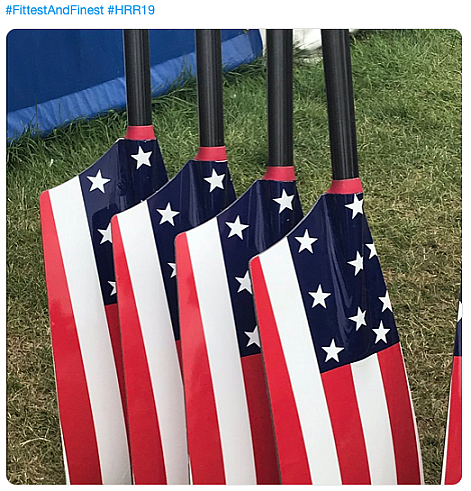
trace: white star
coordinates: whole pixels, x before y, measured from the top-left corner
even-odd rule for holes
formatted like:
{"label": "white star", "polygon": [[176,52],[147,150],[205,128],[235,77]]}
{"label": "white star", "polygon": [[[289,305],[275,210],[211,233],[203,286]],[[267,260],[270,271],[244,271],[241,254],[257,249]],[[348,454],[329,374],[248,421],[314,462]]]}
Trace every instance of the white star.
{"label": "white star", "polygon": [[381,302],[383,303],[382,312],[383,312],[388,309],[392,312],[392,308],[388,292],[387,289],[384,297],[378,297]]}
{"label": "white star", "polygon": [[458,321],[462,320],[462,303],[463,302],[459,301],[458,314],[457,318],[457,322],[460,322]]}
{"label": "white star", "polygon": [[312,308],[316,306],[316,305],[320,305],[326,308],[325,299],[332,294],[330,293],[323,292],[322,287],[320,284],[316,292],[309,292],[309,296],[310,295],[313,297],[314,301],[313,300]]}
{"label": "white star", "polygon": [[89,190],[90,192],[96,189],[98,189],[103,193],[105,193],[104,186],[104,185],[110,181],[111,181],[111,179],[105,178],[102,177],[101,170],[98,170],[96,176],[87,176],[87,177],[92,183],[92,184]]}
{"label": "white star", "polygon": [[312,246],[313,243],[319,239],[311,237],[310,238],[308,229],[306,229],[304,235],[301,237],[295,237],[295,239],[299,241],[300,245],[298,252],[298,253],[304,250],[308,250],[311,253],[313,253]]}
{"label": "white star", "polygon": [[363,258],[357,250],[356,260],[348,261],[348,265],[349,264],[355,267],[355,271],[354,275],[356,276],[359,272],[359,271],[363,269]]}
{"label": "white star", "polygon": [[168,263],[168,264],[172,269],[171,278],[176,276],[176,264],[174,263]]}
{"label": "white star", "polygon": [[114,281],[108,281],[109,284],[112,288],[112,292],[111,290],[110,296],[112,296],[116,294],[117,293],[116,288],[116,282]]}
{"label": "white star", "polygon": [[326,362],[331,359],[333,359],[338,362],[339,362],[339,360],[338,353],[343,350],[344,350],[344,347],[337,347],[334,339],[332,339],[330,346],[321,348],[327,353],[325,361]]}
{"label": "white star", "polygon": [[375,256],[377,256],[377,253],[376,248],[374,243],[370,243],[372,244],[364,244],[370,249],[370,253],[369,258],[370,259]]}
{"label": "white star", "polygon": [[100,244],[102,244],[108,241],[111,243],[112,243],[111,227],[111,222],[105,230],[99,229],[98,230],[102,235],[103,236],[101,240]]}
{"label": "white star", "polygon": [[357,332],[362,325],[367,325],[365,320],[366,310],[362,312],[360,308],[361,307],[358,307],[356,315],[349,318],[349,320],[355,321],[356,325],[356,330]]}
{"label": "white star", "polygon": [[253,332],[244,332],[249,338],[249,340],[246,346],[247,347],[248,347],[253,344],[256,344],[259,348],[261,347],[260,342],[260,340],[258,326],[256,326]]}
{"label": "white star", "polygon": [[252,290],[251,281],[249,274],[249,271],[247,271],[244,277],[237,277],[235,278],[240,284],[239,288],[237,292],[238,293],[239,293],[245,290],[252,294]]}
{"label": "white star", "polygon": [[210,184],[210,192],[217,188],[224,189],[223,180],[225,178],[225,174],[218,175],[213,167],[211,177],[207,177],[203,179],[206,181]]}
{"label": "white star", "polygon": [[280,206],[279,211],[280,214],[284,209],[288,209],[292,210],[292,202],[294,198],[294,194],[292,195],[287,195],[286,191],[283,189],[281,197],[277,198],[273,198],[273,201],[277,202]]}
{"label": "white star", "polygon": [[159,209],[155,210],[160,213],[162,217],[160,222],[159,225],[168,222],[173,226],[175,225],[174,222],[174,217],[180,213],[181,212],[175,211],[174,212],[171,208],[170,202],[169,202],[166,207],[165,209]]}
{"label": "white star", "polygon": [[358,199],[356,194],[355,193],[353,203],[345,205],[345,207],[350,208],[352,211],[352,220],[358,213],[363,214],[363,199],[359,200]]}
{"label": "white star", "polygon": [[232,237],[232,236],[236,235],[241,239],[243,240],[243,230],[244,230],[249,227],[249,225],[243,224],[240,221],[240,216],[237,216],[235,221],[233,222],[226,222],[226,225],[230,227],[231,231],[229,233],[228,238]]}
{"label": "white star", "polygon": [[144,165],[151,167],[150,158],[152,151],[146,152],[145,153],[139,145],[138,153],[130,156],[136,160],[136,170],[140,168],[143,164]]}
{"label": "white star", "polygon": [[383,322],[381,320],[379,327],[375,329],[371,329],[375,332],[376,336],[375,344],[379,342],[381,340],[387,343],[386,334],[391,330],[388,328],[384,328]]}

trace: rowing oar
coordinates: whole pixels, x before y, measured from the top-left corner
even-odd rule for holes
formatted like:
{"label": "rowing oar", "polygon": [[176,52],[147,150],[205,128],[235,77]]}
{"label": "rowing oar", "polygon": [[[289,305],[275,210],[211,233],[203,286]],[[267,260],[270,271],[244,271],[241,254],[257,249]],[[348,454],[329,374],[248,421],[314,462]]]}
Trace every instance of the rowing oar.
{"label": "rowing oar", "polygon": [[200,147],[196,157],[185,164],[176,176],[148,199],[115,217],[112,222],[113,245],[126,387],[131,456],[135,484],[189,484],[189,474],[183,390],[179,354],[180,335],[179,330],[174,242],[177,235],[215,216],[236,198],[228,168],[224,143],[221,46],[221,30],[196,30],[197,85],[199,117]]}
{"label": "rowing oar", "polygon": [[462,474],[462,299],[460,294],[456,330],[449,399],[447,424],[443,464],[442,475],[442,484],[456,484],[461,480]]}
{"label": "rowing oar", "polygon": [[67,479],[72,484],[125,484],[131,482],[131,477],[125,417],[122,401],[124,397],[114,270],[112,257],[111,216],[134,205],[150,195],[168,180],[159,147],[155,138],[152,125],[148,34],[146,30],[125,30],[124,35],[128,125],[125,138],[119,140],[97,161],[87,169],[63,184],[44,192],[40,199],[41,222],[54,364]]}
{"label": "rowing oar", "polygon": [[250,265],[263,355],[267,377],[283,484],[418,484],[422,482],[421,458],[414,414],[399,340],[388,292],[384,281],[376,251],[363,210],[362,186],[358,174],[353,95],[348,30],[322,30],[322,36],[333,175],[333,182],[327,193],[321,196],[304,220],[278,243],[252,260]]}
{"label": "rowing oar", "polygon": [[190,461],[194,484],[279,484],[275,444],[263,369],[248,266],[249,259],[281,238],[301,219],[302,213],[296,187],[293,163],[292,128],[292,30],[267,30],[268,125],[269,153],[267,170],[264,178],[256,181],[238,200],[212,220],[176,237],[176,255],[184,383]]}

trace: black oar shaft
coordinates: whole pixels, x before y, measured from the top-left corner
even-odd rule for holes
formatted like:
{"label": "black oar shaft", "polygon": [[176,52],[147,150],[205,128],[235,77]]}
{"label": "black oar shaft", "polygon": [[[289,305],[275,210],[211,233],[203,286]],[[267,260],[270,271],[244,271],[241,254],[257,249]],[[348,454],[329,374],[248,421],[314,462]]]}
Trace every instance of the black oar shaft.
{"label": "black oar shaft", "polygon": [[197,29],[195,32],[196,50],[197,70],[197,82],[198,104],[200,147],[215,147],[224,145],[223,101],[222,80],[221,31],[218,29]]}
{"label": "black oar shaft", "polygon": [[267,83],[268,105],[268,165],[274,167],[293,166],[293,71],[292,67],[293,59],[293,31],[289,29],[267,29]]}
{"label": "black oar shaft", "polygon": [[328,30],[322,30],[322,44],[326,89],[333,179],[337,180],[358,178],[358,164],[353,91],[349,38],[349,30]]}
{"label": "black oar shaft", "polygon": [[142,29],[123,29],[126,84],[127,110],[128,126],[143,126],[152,125],[151,94],[150,67],[149,35],[148,30]]}

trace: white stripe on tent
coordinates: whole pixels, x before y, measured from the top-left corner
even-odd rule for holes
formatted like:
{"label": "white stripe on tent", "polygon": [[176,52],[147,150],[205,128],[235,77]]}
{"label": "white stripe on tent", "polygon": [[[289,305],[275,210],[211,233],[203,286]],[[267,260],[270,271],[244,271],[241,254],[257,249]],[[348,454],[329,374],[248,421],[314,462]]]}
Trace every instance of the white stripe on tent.
{"label": "white stripe on tent", "polygon": [[231,302],[217,220],[213,219],[188,232],[187,236],[202,320],[214,391],[223,455],[226,484],[256,484],[256,476],[250,423],[241,363]]}
{"label": "white stripe on tent", "polygon": [[394,450],[387,403],[377,354],[373,354],[363,360],[351,364],[352,372],[358,404],[365,440],[371,479],[371,484],[397,484]]}
{"label": "white stripe on tent", "polygon": [[285,238],[259,256],[266,282],[292,386],[305,444],[313,484],[342,484],[336,448],[321,376],[298,282],[287,238]]}
{"label": "white stripe on tent", "polygon": [[129,457],[124,417],[117,376],[107,322],[85,208],[78,176],[69,181],[49,191],[57,231],[81,350],[94,421],[103,484],[131,484],[131,479]]}
{"label": "white stripe on tent", "polygon": [[158,419],[167,480],[167,484],[188,484],[188,464],[183,385],[180,367],[163,278],[147,203],[143,202],[118,215],[118,219],[137,309],[150,375]]}

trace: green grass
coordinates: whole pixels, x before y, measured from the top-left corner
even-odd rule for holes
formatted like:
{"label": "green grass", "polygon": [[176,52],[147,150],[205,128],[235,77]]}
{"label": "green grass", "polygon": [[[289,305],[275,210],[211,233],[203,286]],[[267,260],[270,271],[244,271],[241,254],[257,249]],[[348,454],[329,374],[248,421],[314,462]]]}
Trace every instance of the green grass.
{"label": "green grass", "polygon": [[[365,190],[365,208],[387,282],[401,338],[420,434],[426,483],[437,484],[440,480],[455,323],[461,271],[461,36],[456,30],[396,30],[359,32],[352,40],[352,50],[360,171]],[[45,139],[24,137],[7,149],[7,439],[7,476],[15,484],[55,484],[64,482],[41,246],[38,201],[40,193],[72,177],[96,160],[126,129],[125,113],[115,112],[91,121],[81,121],[57,130]],[[253,180],[263,175],[267,151],[264,59],[226,75],[224,81],[226,143],[236,190],[240,195]],[[295,159],[300,195],[306,212],[330,183],[330,158],[322,64],[296,56],[294,80]],[[190,82],[153,102],[154,122],[170,176],[175,174],[182,164],[196,153],[198,137],[195,83]]]}

